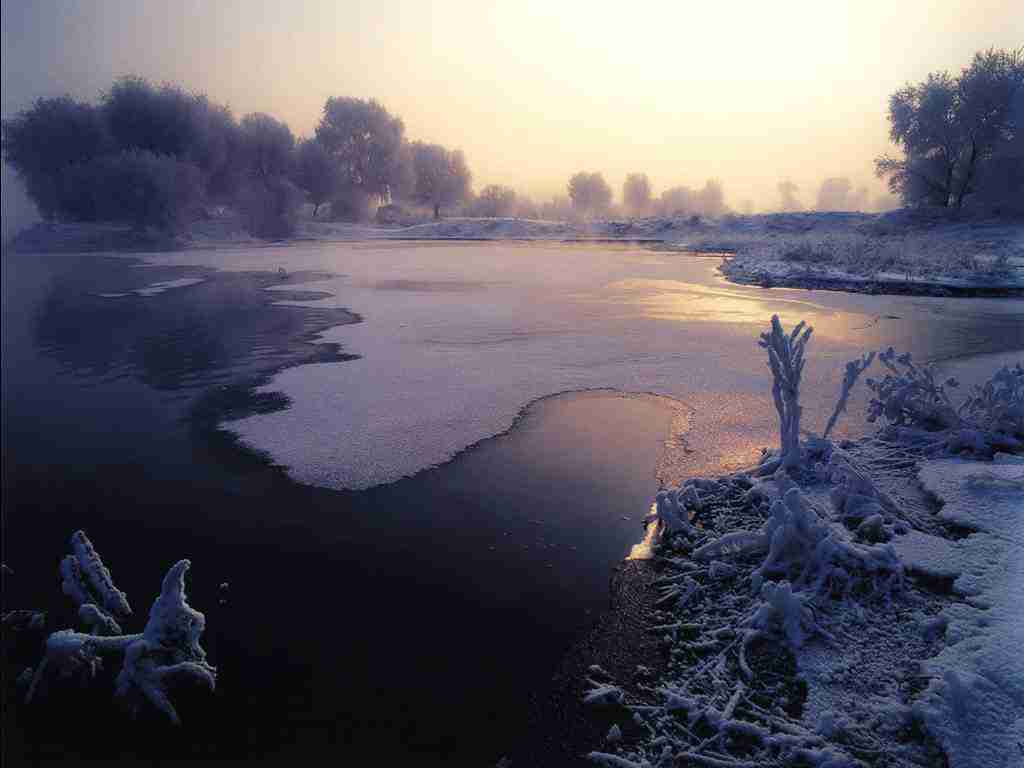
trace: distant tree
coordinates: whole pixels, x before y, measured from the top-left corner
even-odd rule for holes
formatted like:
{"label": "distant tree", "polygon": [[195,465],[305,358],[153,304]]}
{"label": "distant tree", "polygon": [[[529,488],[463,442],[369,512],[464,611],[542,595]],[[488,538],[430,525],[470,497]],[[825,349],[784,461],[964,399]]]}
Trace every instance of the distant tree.
{"label": "distant tree", "polygon": [[663,191],[660,200],[661,212],[666,216],[685,216],[694,213],[696,202],[696,196],[691,188],[684,186],[678,186]]}
{"label": "distant tree", "polygon": [[863,212],[868,210],[869,206],[869,202],[870,192],[867,186],[861,185],[850,196],[848,201],[849,205],[848,211],[859,211]]}
{"label": "distant tree", "polygon": [[157,87],[142,78],[132,76],[118,79],[102,97],[102,105],[110,132],[117,148],[121,150],[139,149],[162,155],[184,157],[196,142],[196,127],[193,118],[193,108],[197,99],[178,87],[168,84]]}
{"label": "distant tree", "polygon": [[850,194],[852,185],[848,177],[833,177],[825,179],[822,183],[818,193],[816,207],[816,211],[850,211]]}
{"label": "distant tree", "polygon": [[470,191],[471,175],[461,150],[449,151],[441,145],[413,142],[411,146],[415,179],[412,198],[418,203],[432,206],[435,219],[440,219],[442,207],[450,206],[466,199]]}
{"label": "distant tree", "polygon": [[247,180],[240,193],[240,207],[245,215],[249,232],[259,237],[278,238],[289,236],[294,232],[301,193],[289,178],[293,170],[294,137],[286,124],[264,113],[254,113],[245,116],[240,122],[242,141],[242,154]]}
{"label": "distant tree", "polygon": [[510,187],[498,185],[488,185],[482,189],[475,201],[474,208],[475,214],[482,217],[506,217],[511,216],[516,212],[517,199],[515,191]]}
{"label": "distant tree", "polygon": [[541,219],[552,221],[566,221],[572,218],[574,212],[571,201],[567,197],[556,195],[540,206],[539,213]]}
{"label": "distant tree", "polygon": [[540,209],[538,205],[530,198],[522,195],[517,195],[516,202],[513,215],[517,218],[526,219],[536,219],[541,218]]}
{"label": "distant tree", "polygon": [[1007,144],[1012,144],[1020,128],[1014,105],[1024,84],[1024,48],[1011,51],[992,49],[976,54],[970,66],[955,78],[944,72],[932,73],[919,85],[909,84],[891,96],[889,104],[890,138],[902,149],[902,157],[882,156],[875,161],[878,176],[888,178],[890,189],[910,205],[925,204],[961,208],[965,200],[979,189],[979,180],[984,180],[988,166]]}
{"label": "distant tree", "polygon": [[778,183],[777,187],[780,199],[780,205],[779,210],[783,212],[795,212],[804,209],[797,196],[799,192],[799,188],[795,183],[790,180],[783,180]]}
{"label": "distant tree", "polygon": [[568,184],[568,193],[574,210],[583,216],[598,214],[606,212],[610,206],[612,198],[612,191],[601,173],[597,172],[590,173],[580,172],[571,177]]}
{"label": "distant tree", "polygon": [[92,105],[66,97],[36,100],[30,108],[2,121],[2,156],[24,182],[27,193],[35,203],[44,217],[50,218],[60,212],[60,190],[64,171],[73,164],[87,161],[101,154],[109,148],[109,141],[102,113]]}
{"label": "distant tree", "polygon": [[260,179],[271,179],[288,175],[292,168],[295,141],[290,129],[286,124],[264,113],[252,113],[244,117],[240,122],[242,138],[244,165],[248,172]]}
{"label": "distant tree", "polygon": [[646,215],[650,212],[652,194],[650,181],[645,173],[632,173],[626,177],[623,187],[623,205],[627,214],[638,218]]}
{"label": "distant tree", "polygon": [[717,218],[726,214],[729,210],[724,201],[724,191],[722,182],[712,179],[707,181],[704,188],[697,193],[697,210],[703,216]]}
{"label": "distant tree", "polygon": [[212,103],[204,96],[195,96],[193,102],[192,113],[194,141],[187,154],[188,158],[198,166],[205,180],[206,194],[209,199],[227,202],[235,196],[243,179],[242,135],[238,124],[228,107]]}
{"label": "distant tree", "polygon": [[305,194],[314,207],[312,215],[315,219],[321,205],[333,199],[339,189],[340,175],[333,157],[317,139],[306,139],[298,143],[295,159],[294,178],[296,184]]}
{"label": "distant tree", "polygon": [[316,130],[316,137],[333,156],[338,164],[342,187],[353,187],[354,191],[383,203],[387,203],[402,180],[402,150],[404,139],[404,125],[400,119],[391,115],[377,101],[338,97],[327,99],[322,118]]}

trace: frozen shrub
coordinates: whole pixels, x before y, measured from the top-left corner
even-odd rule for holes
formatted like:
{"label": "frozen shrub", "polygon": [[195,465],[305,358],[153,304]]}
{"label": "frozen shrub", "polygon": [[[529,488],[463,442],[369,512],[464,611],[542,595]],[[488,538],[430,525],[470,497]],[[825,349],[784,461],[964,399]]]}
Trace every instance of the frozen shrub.
{"label": "frozen shrub", "polygon": [[869,405],[868,421],[874,421],[881,417],[894,428],[893,433],[902,439],[915,438],[922,433],[932,433],[936,443],[954,451],[967,451],[988,456],[997,451],[1018,452],[1024,449],[1024,368],[1019,364],[1001,369],[987,382],[973,391],[958,408],[954,405],[946,389],[955,389],[959,383],[952,377],[941,383],[931,366],[915,367],[910,354],[897,355],[891,348],[879,354],[879,359],[890,371],[882,381],[866,380],[874,395]]}
{"label": "frozen shrub", "polygon": [[1020,362],[1013,367],[1004,367],[995,373],[990,381],[976,388],[968,397],[961,409],[965,419],[978,428],[988,431],[1000,432],[1013,436],[1024,437],[1024,367]]}
{"label": "frozen shrub", "polygon": [[910,425],[928,429],[948,429],[959,425],[959,418],[946,391],[946,387],[955,388],[959,384],[953,377],[943,382],[937,380],[934,370],[930,366],[916,367],[909,352],[898,356],[891,346],[879,354],[878,359],[890,372],[880,381],[869,378],[865,382],[874,395],[869,405],[868,421],[874,422],[881,416],[890,423],[899,426]]}

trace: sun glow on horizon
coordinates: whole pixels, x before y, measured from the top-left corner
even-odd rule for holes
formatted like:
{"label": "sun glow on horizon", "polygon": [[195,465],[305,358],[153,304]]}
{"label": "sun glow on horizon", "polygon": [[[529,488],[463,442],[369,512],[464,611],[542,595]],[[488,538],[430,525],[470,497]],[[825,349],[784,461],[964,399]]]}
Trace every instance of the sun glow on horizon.
{"label": "sun glow on horizon", "polygon": [[803,204],[811,204],[823,177],[844,176],[878,194],[883,186],[873,177],[872,158],[889,149],[885,113],[888,95],[905,82],[939,69],[959,70],[979,48],[1019,46],[1024,40],[1024,16],[1012,0],[984,0],[964,6],[942,2],[634,3],[630,5],[531,1],[483,3],[462,0],[433,4],[387,0],[341,3],[324,0],[289,4],[235,0],[165,4],[116,1],[42,6],[4,1],[3,113],[10,114],[36,96],[66,93],[92,99],[117,76],[129,73],[181,83],[229,104],[237,114],[265,110],[287,121],[296,134],[311,134],[328,95],[374,97],[405,120],[408,136],[464,149],[474,173],[474,188],[501,182],[541,199],[564,193],[567,176],[579,170],[601,170],[618,196],[627,172],[648,173],[656,192],[675,185],[701,186],[709,178],[721,178],[731,207],[750,199],[761,210],[777,203],[776,183],[786,177],[798,183]]}

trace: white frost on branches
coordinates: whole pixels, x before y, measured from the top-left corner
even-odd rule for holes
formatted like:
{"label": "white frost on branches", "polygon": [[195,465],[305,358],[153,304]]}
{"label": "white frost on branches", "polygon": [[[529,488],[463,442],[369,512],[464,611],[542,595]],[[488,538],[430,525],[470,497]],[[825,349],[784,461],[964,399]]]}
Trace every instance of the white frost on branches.
{"label": "white frost on branches", "polygon": [[814,329],[800,321],[787,336],[777,315],[773,315],[771,331],[760,334],[759,345],[768,351],[769,364],[773,377],[772,395],[780,423],[780,452],[778,457],[759,468],[759,474],[770,474],[780,467],[788,471],[798,468],[801,462],[800,439],[800,421],[802,409],[799,403],[800,382],[803,370],[805,347]]}

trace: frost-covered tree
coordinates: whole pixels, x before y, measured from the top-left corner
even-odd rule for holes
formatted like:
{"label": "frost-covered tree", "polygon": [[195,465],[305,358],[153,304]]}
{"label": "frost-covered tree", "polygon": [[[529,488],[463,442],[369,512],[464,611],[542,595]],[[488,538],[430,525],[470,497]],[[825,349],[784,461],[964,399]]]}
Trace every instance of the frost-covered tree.
{"label": "frost-covered tree", "polygon": [[[923,83],[906,85],[889,98],[890,139],[902,150],[902,157],[882,156],[875,161],[878,176],[888,178],[890,189],[910,205],[926,204],[958,208],[984,184],[987,168],[1008,144],[1013,144],[1020,129],[1017,100],[1024,85],[1024,47],[1013,51],[992,49],[976,54],[970,66],[955,77],[946,72],[933,72]],[[1008,194],[1024,193],[1024,189],[1011,185]]]}
{"label": "frost-covered tree", "polygon": [[441,145],[413,142],[411,146],[415,179],[412,195],[415,201],[433,208],[435,219],[439,219],[442,207],[451,206],[465,199],[470,191],[471,175],[461,150],[450,151]]}
{"label": "frost-covered tree", "polygon": [[392,115],[376,101],[342,97],[330,97],[325,104],[322,118],[316,130],[316,137],[333,156],[338,164],[343,186],[349,186],[369,198],[375,198],[382,203],[387,202],[401,178],[402,149],[404,141],[404,125],[401,119]]}
{"label": "frost-covered tree", "polygon": [[240,206],[245,214],[250,233],[260,237],[277,238],[289,236],[294,230],[297,209],[302,195],[290,180],[293,164],[294,138],[287,125],[262,112],[245,116],[240,123],[243,140],[243,158],[247,179],[239,196]]}
{"label": "frost-covered tree", "polygon": [[648,214],[650,209],[652,196],[650,180],[645,173],[632,173],[626,177],[623,187],[623,204],[628,215],[640,217]]}
{"label": "frost-covered tree", "polygon": [[696,206],[699,213],[703,216],[717,218],[726,214],[729,210],[724,201],[724,189],[722,183],[715,179],[709,179],[704,186],[697,194]]}
{"label": "frost-covered tree", "polygon": [[798,198],[799,188],[793,181],[787,179],[779,182],[777,186],[780,201],[779,206],[779,210],[783,212],[795,212],[804,209]]}
{"label": "frost-covered tree", "polygon": [[845,211],[850,210],[850,197],[852,185],[848,177],[833,177],[825,179],[822,183],[817,196],[816,211]]}
{"label": "frost-covered tree", "polygon": [[317,139],[307,139],[299,142],[295,153],[294,176],[295,183],[305,194],[314,207],[312,216],[315,218],[321,205],[334,197],[339,187],[340,177],[334,158]]}
{"label": "frost-covered tree", "polygon": [[110,143],[102,112],[94,106],[66,97],[36,100],[31,107],[2,122],[2,158],[10,165],[25,184],[26,190],[45,218],[60,214],[60,193],[63,173],[73,164],[86,162],[106,151]]}
{"label": "frost-covered tree", "polygon": [[695,193],[687,186],[678,186],[663,191],[660,200],[662,214],[668,216],[682,216],[692,214],[695,208]]}
{"label": "frost-covered tree", "polygon": [[488,185],[483,188],[474,202],[473,209],[475,215],[483,217],[505,217],[513,215],[516,211],[517,203],[517,197],[515,191],[510,187],[498,185]]}
{"label": "frost-covered tree", "polygon": [[291,172],[295,141],[290,129],[286,124],[264,113],[254,113],[245,116],[240,123],[243,140],[243,153],[246,170],[259,179],[269,179],[285,176]]}
{"label": "frost-covered tree", "polygon": [[568,183],[568,194],[574,210],[583,216],[604,213],[610,207],[612,199],[612,193],[611,189],[600,172],[579,172],[571,177]]}
{"label": "frost-covered tree", "polygon": [[573,217],[573,207],[571,201],[566,196],[555,195],[551,199],[540,206],[539,214],[542,219],[554,221],[566,221]]}

